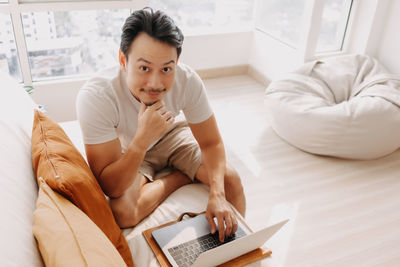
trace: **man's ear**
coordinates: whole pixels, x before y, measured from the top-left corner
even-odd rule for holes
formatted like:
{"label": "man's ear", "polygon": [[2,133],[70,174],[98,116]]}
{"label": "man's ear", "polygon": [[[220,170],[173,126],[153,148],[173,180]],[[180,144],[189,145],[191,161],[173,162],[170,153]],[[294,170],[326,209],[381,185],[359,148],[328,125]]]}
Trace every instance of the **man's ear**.
{"label": "man's ear", "polygon": [[122,70],[125,71],[126,71],[126,65],[127,61],[126,57],[122,51],[120,49],[119,52],[119,63],[121,67]]}

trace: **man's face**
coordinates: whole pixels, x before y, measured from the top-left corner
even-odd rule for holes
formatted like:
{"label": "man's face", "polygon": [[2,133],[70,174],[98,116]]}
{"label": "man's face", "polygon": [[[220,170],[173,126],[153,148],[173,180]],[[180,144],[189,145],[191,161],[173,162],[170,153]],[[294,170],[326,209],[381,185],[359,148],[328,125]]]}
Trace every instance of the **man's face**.
{"label": "man's face", "polygon": [[162,99],[169,91],[174,81],[175,71],[178,58],[176,48],[168,44],[159,41],[151,37],[145,33],[139,33],[130,46],[130,51],[127,57],[120,51],[120,55],[119,57],[122,70],[126,72],[126,80],[128,87],[135,98],[148,106]]}

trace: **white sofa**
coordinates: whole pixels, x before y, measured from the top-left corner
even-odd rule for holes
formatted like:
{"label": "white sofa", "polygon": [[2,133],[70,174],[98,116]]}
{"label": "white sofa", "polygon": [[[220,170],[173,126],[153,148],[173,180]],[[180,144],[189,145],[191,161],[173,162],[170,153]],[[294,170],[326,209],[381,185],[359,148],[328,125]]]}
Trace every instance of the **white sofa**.
{"label": "white sofa", "polygon": [[[36,207],[38,188],[32,165],[31,142],[34,110],[37,106],[20,85],[10,77],[0,74],[1,87],[0,108],[1,113],[0,120],[0,130],[1,134],[0,145],[0,182],[1,190],[0,199],[2,215],[0,231],[1,237],[0,245],[1,251],[0,266],[14,267],[29,266],[45,266],[32,231],[33,221],[33,213]],[[197,184],[187,186],[178,191],[170,198],[151,216],[141,223],[140,229],[156,225],[177,218],[181,213],[188,210],[196,212],[204,211],[207,200],[208,191],[205,186]],[[130,244],[134,257],[135,266],[147,266],[151,264],[157,264],[144,239],[133,236],[130,240]],[[64,129],[80,152],[85,155],[78,122],[74,121],[60,124]],[[126,229],[124,234],[132,236],[131,229]]]}
{"label": "white sofa", "polygon": [[[259,84],[253,89],[243,91],[247,98],[231,94],[233,83],[244,87],[250,80],[224,79],[227,95],[224,99],[216,100],[210,95],[224,137],[228,158],[242,177],[247,199],[247,222],[256,229],[282,218],[291,219],[266,245],[272,249],[272,255],[261,262],[250,264],[255,266],[399,266],[400,262],[400,196],[400,151],[398,150],[386,157],[370,161],[346,160],[312,155],[301,151],[289,145],[277,136],[267,123],[263,113],[263,88]],[[37,196],[37,184],[32,170],[30,137],[31,135],[34,103],[18,84],[4,77],[0,77],[1,84],[0,111],[0,191],[1,214],[0,266],[43,266],[32,231],[33,213]],[[185,186],[175,192],[147,218],[134,228],[123,231],[132,251],[135,266],[158,266],[141,233],[143,229],[174,219],[183,211],[200,211],[205,208],[207,197],[207,187],[198,184]],[[61,124],[82,153],[83,149],[76,121]],[[243,109],[242,103],[248,103],[247,109]],[[213,85],[205,83],[209,89]],[[237,121],[243,123],[238,127]]]}
{"label": "white sofa", "polygon": [[36,180],[33,174],[30,139],[32,131],[34,102],[31,99],[25,92],[22,87],[10,78],[0,74],[1,87],[0,108],[0,130],[1,134],[0,145],[0,186],[1,190],[0,199],[2,216],[0,229],[1,233],[0,246],[1,251],[0,266],[43,266],[42,261],[32,232],[33,216],[38,192]]}

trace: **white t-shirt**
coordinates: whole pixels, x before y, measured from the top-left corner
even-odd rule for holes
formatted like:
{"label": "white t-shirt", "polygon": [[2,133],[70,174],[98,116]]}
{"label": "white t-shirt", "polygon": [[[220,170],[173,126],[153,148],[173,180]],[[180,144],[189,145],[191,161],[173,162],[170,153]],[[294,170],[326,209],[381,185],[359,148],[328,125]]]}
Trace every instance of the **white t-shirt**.
{"label": "white t-shirt", "polygon": [[[82,131],[85,144],[97,144],[104,143],[119,138],[123,151],[128,147],[136,132],[137,126],[138,113],[140,109],[140,103],[134,98],[126,84],[124,76],[126,73],[122,72],[118,66],[102,71],[85,83],[78,93],[76,105],[78,117]],[[169,92],[164,96],[163,101],[166,108],[176,116],[182,111],[185,116],[188,123],[199,123],[208,119],[213,113],[208,100],[203,82],[197,74],[189,67],[183,64],[178,64],[175,71],[175,81]]]}

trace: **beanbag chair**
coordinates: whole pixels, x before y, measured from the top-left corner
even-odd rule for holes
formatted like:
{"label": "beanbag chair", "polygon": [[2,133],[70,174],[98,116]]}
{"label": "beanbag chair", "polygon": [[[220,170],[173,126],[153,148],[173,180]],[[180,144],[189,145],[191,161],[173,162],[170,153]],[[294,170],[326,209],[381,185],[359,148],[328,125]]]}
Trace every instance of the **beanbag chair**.
{"label": "beanbag chair", "polygon": [[338,57],[324,59],[307,63],[294,72],[287,75],[283,78],[272,82],[266,90],[264,102],[271,127],[275,130],[278,135],[292,145],[302,150],[315,154],[354,159],[372,159],[386,155],[400,148],[400,76],[391,74],[373,58],[365,55],[347,55]]}

